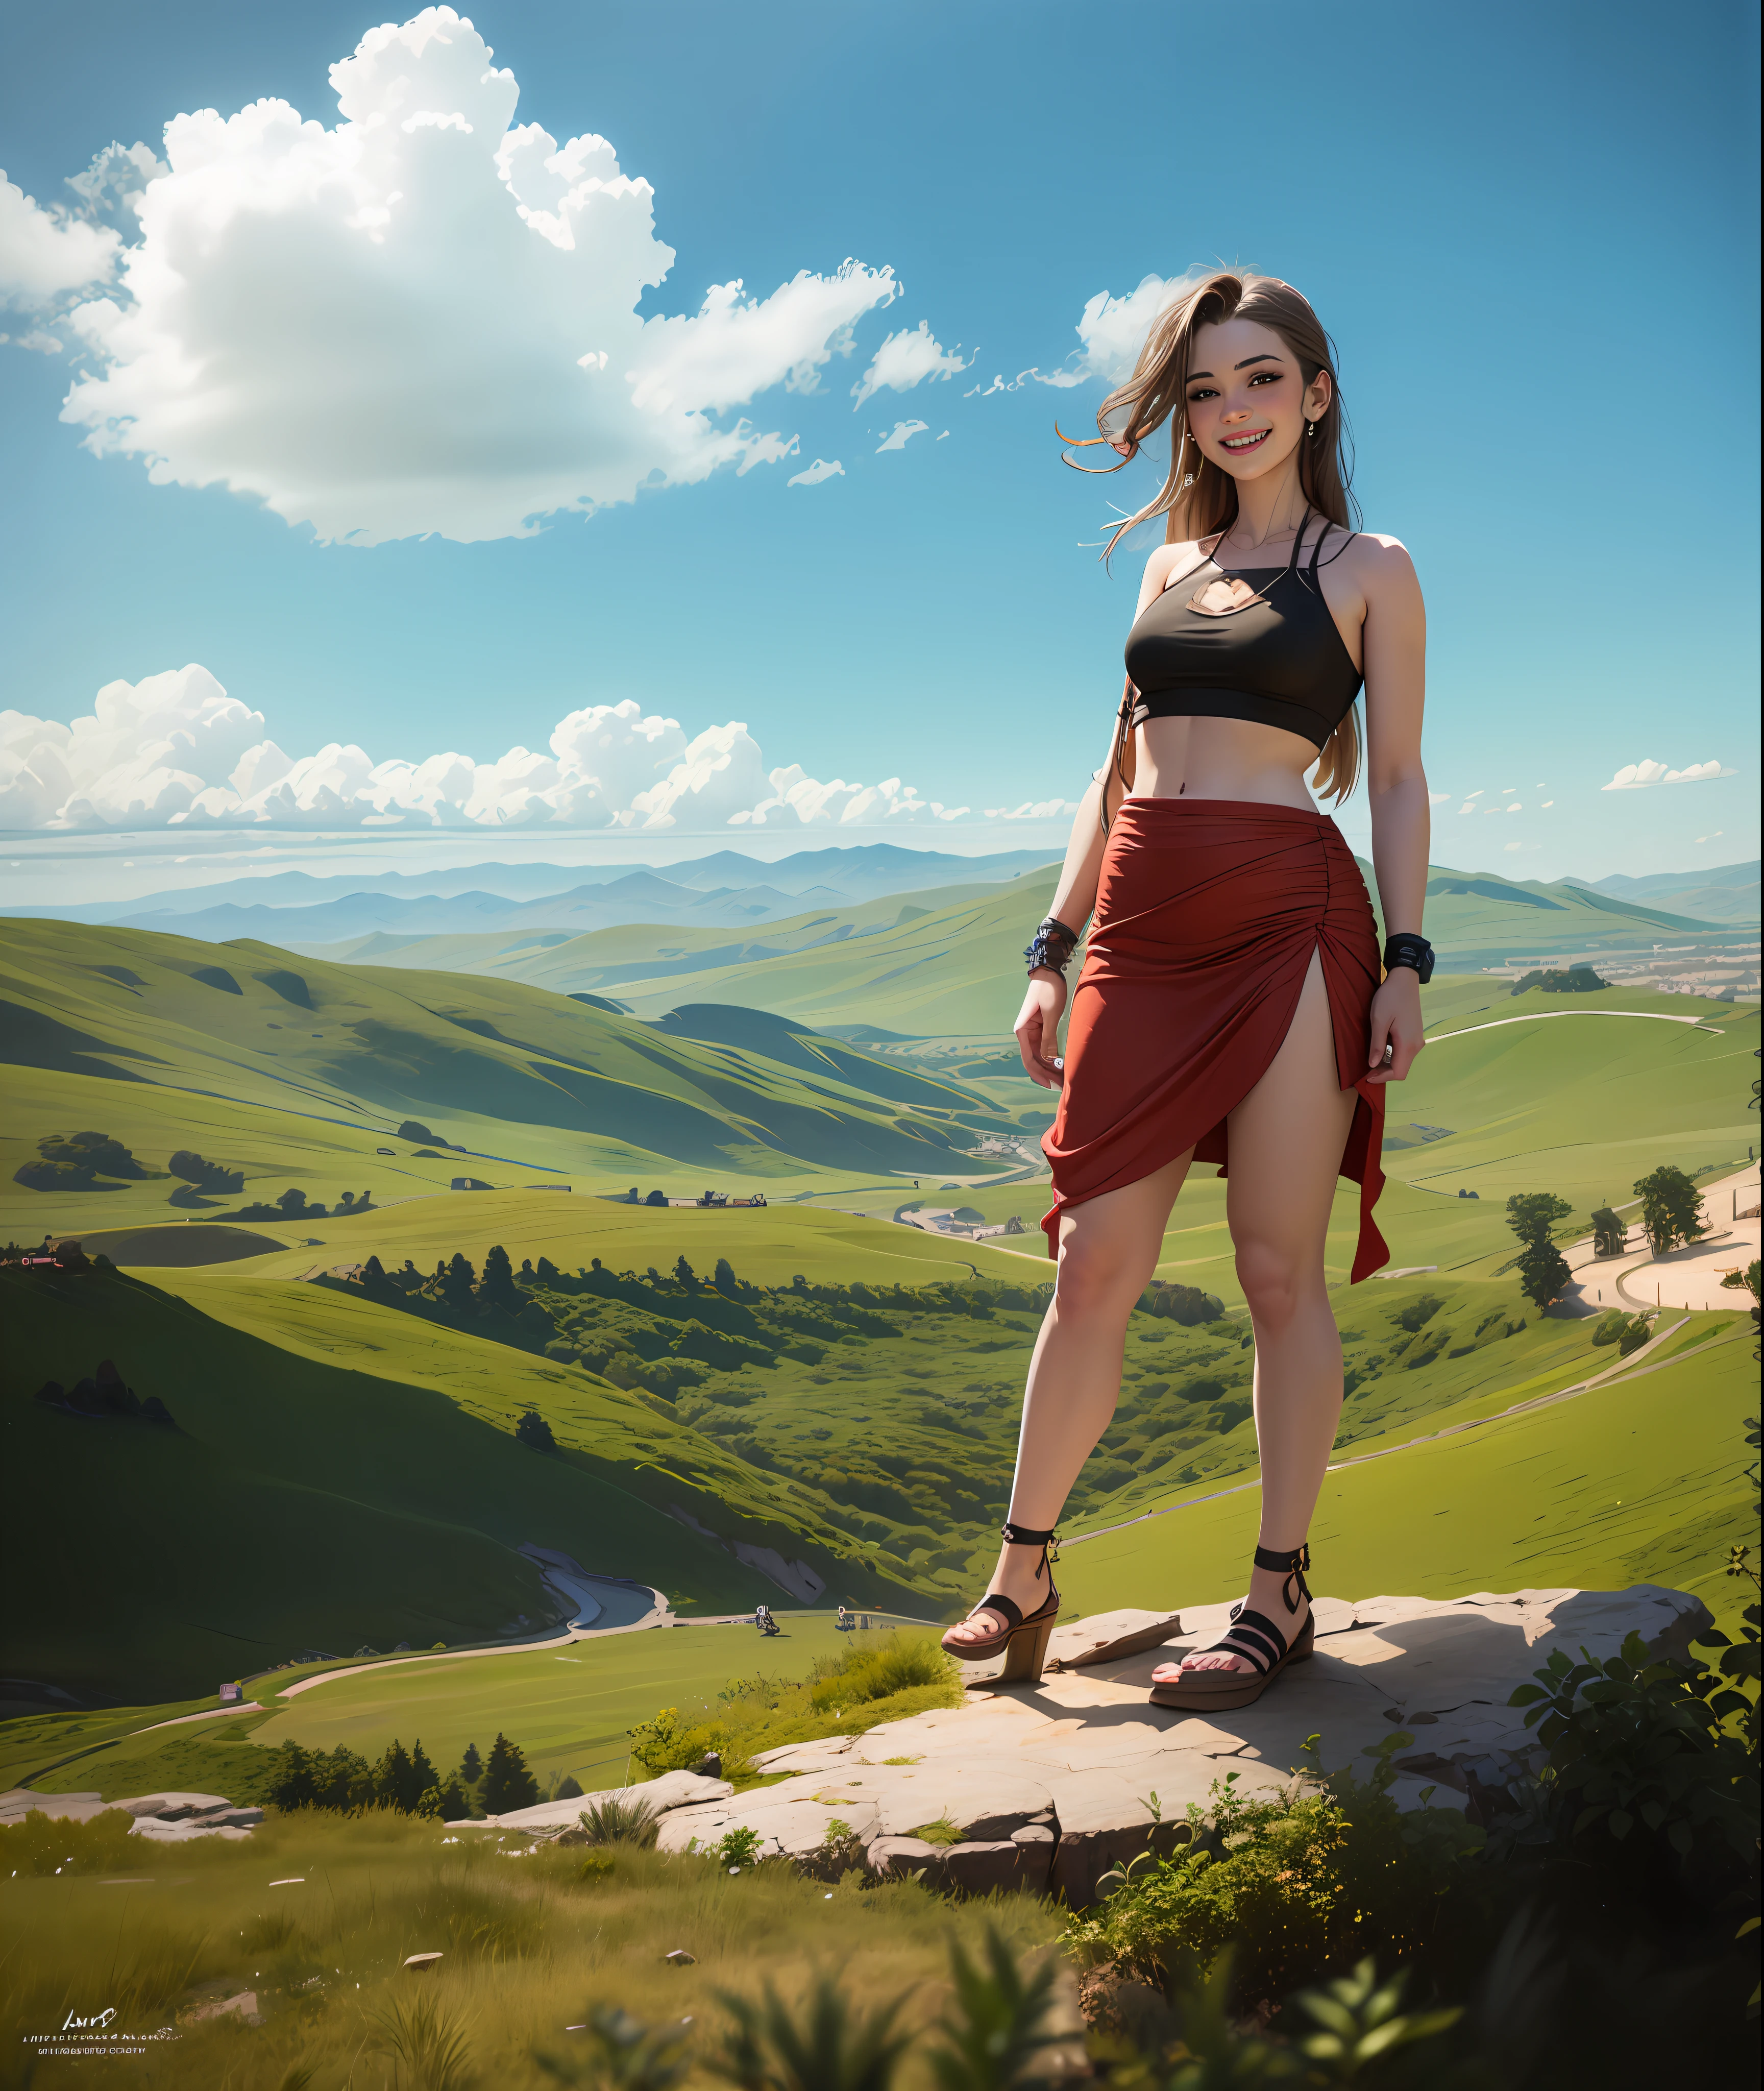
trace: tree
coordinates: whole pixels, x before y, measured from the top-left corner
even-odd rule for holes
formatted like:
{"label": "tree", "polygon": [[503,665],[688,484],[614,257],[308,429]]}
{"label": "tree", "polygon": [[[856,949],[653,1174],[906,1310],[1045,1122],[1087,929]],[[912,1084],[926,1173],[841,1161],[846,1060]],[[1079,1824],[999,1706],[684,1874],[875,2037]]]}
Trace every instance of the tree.
{"label": "tree", "polygon": [[1553,1224],[1572,1215],[1572,1205],[1552,1193],[1536,1192],[1513,1195],[1505,1203],[1508,1223],[1523,1244],[1518,1264],[1521,1291],[1542,1310],[1555,1303],[1573,1280],[1571,1269],[1551,1237]]}
{"label": "tree", "polygon": [[494,1740],[485,1769],[479,1800],[486,1814],[497,1815],[534,1804],[538,1796],[537,1782],[527,1768],[523,1753],[500,1731]]}
{"label": "tree", "polygon": [[682,1252],[678,1258],[673,1275],[688,1293],[695,1293],[699,1289],[699,1282],[693,1269]]}
{"label": "tree", "polygon": [[719,1258],[716,1263],[712,1282],[714,1287],[718,1292],[733,1296],[738,1291],[738,1283],[731,1265],[726,1258]]}
{"label": "tree", "polygon": [[437,1136],[420,1123],[412,1120],[402,1122],[397,1130],[397,1137],[417,1145],[445,1145]]}
{"label": "tree", "polygon": [[1701,1216],[1701,1195],[1689,1177],[1673,1165],[1663,1165],[1633,1184],[1633,1189],[1641,1202],[1641,1225],[1654,1257],[1663,1256],[1680,1243],[1689,1243],[1707,1231]]}
{"label": "tree", "polygon": [[475,1785],[483,1775],[484,1765],[482,1758],[475,1744],[468,1744],[463,1756],[459,1768],[459,1777],[467,1785]]}
{"label": "tree", "polygon": [[284,1744],[279,1753],[280,1761],[271,1776],[268,1796],[270,1804],[286,1811],[316,1804],[317,1791],[312,1762],[301,1746],[291,1741]]}
{"label": "tree", "polygon": [[1594,1210],[1592,1216],[1595,1256],[1600,1258],[1615,1257],[1624,1254],[1626,1244],[1626,1227],[1616,1213],[1608,1206]]}
{"label": "tree", "polygon": [[374,1797],[381,1804],[407,1813],[412,1812],[420,1790],[415,1784],[411,1757],[396,1737],[374,1769]]}
{"label": "tree", "polygon": [[413,1778],[416,1783],[419,1795],[439,1788],[438,1774],[424,1752],[419,1739],[413,1744],[411,1758]]}
{"label": "tree", "polygon": [[456,1253],[446,1265],[443,1277],[442,1298],[446,1304],[455,1308],[465,1308],[471,1304],[475,1274],[472,1265],[461,1254]]}
{"label": "tree", "polygon": [[203,1191],[215,1193],[239,1193],[244,1189],[243,1171],[230,1171],[220,1163],[206,1161],[199,1153],[182,1149],[173,1153],[167,1165],[170,1173]]}
{"label": "tree", "polygon": [[1527,1245],[1521,1252],[1517,1263],[1521,1291],[1542,1311],[1560,1299],[1572,1281],[1573,1273],[1566,1260],[1553,1243],[1546,1240]]}
{"label": "tree", "polygon": [[439,1791],[439,1815],[443,1821],[452,1822],[468,1818],[471,1811],[469,1800],[457,1775],[451,1774]]}
{"label": "tree", "polygon": [[536,1411],[529,1410],[522,1416],[516,1426],[514,1434],[518,1441],[540,1451],[549,1452],[557,1451],[556,1441],[549,1422]]}
{"label": "tree", "polygon": [[500,1244],[492,1246],[487,1252],[480,1289],[480,1295],[512,1313],[517,1310],[523,1302],[515,1286],[510,1260],[505,1248]]}
{"label": "tree", "polygon": [[301,1214],[307,1205],[306,1194],[297,1188],[290,1188],[278,1196],[274,1201],[276,1207],[291,1218]]}

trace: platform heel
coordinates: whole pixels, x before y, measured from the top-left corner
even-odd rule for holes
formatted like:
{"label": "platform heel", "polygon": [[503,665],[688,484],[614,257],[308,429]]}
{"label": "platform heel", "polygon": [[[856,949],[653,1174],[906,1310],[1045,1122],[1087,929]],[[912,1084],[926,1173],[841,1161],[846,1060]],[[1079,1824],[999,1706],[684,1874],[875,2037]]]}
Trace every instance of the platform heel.
{"label": "platform heel", "polygon": [[1059,1615],[1060,1597],[1052,1581],[1048,1546],[1056,1540],[1053,1530],[1035,1530],[1008,1522],[1000,1528],[1006,1544],[1040,1546],[1042,1554],[1035,1580],[1048,1579],[1048,1596],[1043,1604],[1026,1617],[1013,1599],[989,1592],[969,1616],[984,1610],[997,1615],[1006,1624],[983,1639],[953,1643],[947,1632],[941,1643],[945,1651],[962,1662],[985,1661],[1002,1653],[1005,1660],[996,1683],[1039,1683],[1044,1668],[1050,1636]]}

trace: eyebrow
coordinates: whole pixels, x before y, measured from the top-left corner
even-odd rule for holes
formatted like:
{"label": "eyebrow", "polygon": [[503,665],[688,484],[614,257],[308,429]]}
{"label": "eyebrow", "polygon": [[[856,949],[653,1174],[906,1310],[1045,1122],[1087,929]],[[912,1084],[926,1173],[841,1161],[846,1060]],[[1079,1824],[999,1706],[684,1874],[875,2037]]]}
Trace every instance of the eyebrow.
{"label": "eyebrow", "polygon": [[[1241,370],[1258,363],[1267,361],[1279,361],[1280,358],[1271,352],[1265,352],[1241,360],[1233,366],[1233,370]],[[1202,378],[1211,378],[1215,374],[1209,371],[1196,371],[1190,373],[1186,382],[1191,382]]]}

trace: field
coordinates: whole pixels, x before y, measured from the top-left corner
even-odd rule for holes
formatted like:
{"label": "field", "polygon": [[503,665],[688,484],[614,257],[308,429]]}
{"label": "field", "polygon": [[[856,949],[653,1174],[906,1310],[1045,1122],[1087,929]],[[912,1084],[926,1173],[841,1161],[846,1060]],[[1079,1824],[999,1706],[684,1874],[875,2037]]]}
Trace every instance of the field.
{"label": "field", "polygon": [[[1005,1506],[1022,1379],[1051,1270],[1038,1232],[1046,1175],[973,1143],[1044,1124],[1050,1099],[1018,1075],[992,1024],[1018,976],[1010,948],[1029,879],[933,910],[891,898],[858,920],[768,925],[782,944],[742,974],[789,1022],[742,1006],[732,985],[666,976],[667,1021],[643,1021],[511,979],[325,964],[260,946],[36,922],[8,929],[8,1156],[28,1174],[49,1136],[96,1127],[131,1151],[137,1174],[0,1187],[14,1239],[75,1232],[124,1275],[5,1275],[11,1342],[0,1388],[17,1456],[9,1463],[12,1674],[95,1699],[158,1703],[307,1653],[497,1640],[556,1618],[523,1542],[655,1585],[687,1617],[789,1597],[774,1579],[927,1618],[953,1617],[972,1596]],[[1564,1388],[1599,1366],[1584,1322],[1538,1316],[1518,1296],[1503,1202],[1515,1190],[1551,1189],[1574,1207],[1564,1239],[1662,1161],[1706,1175],[1747,1155],[1757,1008],[1625,992],[1544,996],[1469,972],[1440,976],[1423,998],[1431,1045],[1391,1106],[1382,1222],[1400,1277],[1348,1287],[1357,1198],[1344,1186],[1326,1252],[1351,1375],[1340,1445],[1348,1456]],[[1247,1334],[1225,1226],[1225,1184],[1199,1171],[1172,1213],[1158,1274],[1216,1294],[1227,1318],[1199,1328],[1136,1315],[1118,1414],[1069,1506],[1068,1529],[1129,1528],[1071,1553],[1078,1600],[1111,1604],[1173,1569],[1177,1534],[1207,1595],[1229,1586],[1252,1490],[1135,1524],[1142,1511],[1239,1485],[1254,1473]],[[1491,1496],[1482,1583],[1513,1580],[1495,1533],[1538,1516],[1485,1447],[1514,1425],[1442,1438],[1431,1452]],[[172,1412],[176,1431],[71,1416],[31,1399],[45,1379],[71,1385],[105,1358]],[[497,1244],[519,1275],[506,1313],[427,1279],[423,1300],[309,1278],[376,1259],[411,1284],[459,1257],[475,1278]],[[1455,1553],[1437,1565],[1409,1516],[1377,1581],[1433,1590],[1469,1571]],[[893,1223],[914,1205],[957,1206],[1026,1231],[982,1244]],[[1632,1576],[1676,1563],[1685,1503],[1667,1492],[1669,1513],[1616,1549]],[[632,1183],[678,1196],[765,1185],[767,1209],[689,1210],[613,1201]],[[167,1173],[180,1147],[243,1174],[243,1192],[211,1196]],[[1418,1454],[1343,1471],[1369,1500]],[[1730,1353],[1715,1347],[1677,1372],[1702,1397]],[[1598,1395],[1527,1419],[1570,1436]],[[1619,1571],[1565,1546],[1552,1580]],[[632,1274],[621,1300],[592,1294],[590,1266]],[[536,1727],[544,1747],[591,1740],[588,1726]],[[557,1448],[537,1452],[513,1434],[531,1412]],[[807,1029],[837,1005],[853,1037]],[[729,995],[716,1007],[676,1000],[686,985]],[[460,1195],[445,1186],[468,1173],[500,1187]],[[339,1210],[341,1188],[371,1192],[370,1209]],[[701,933],[669,931],[671,966]]]}

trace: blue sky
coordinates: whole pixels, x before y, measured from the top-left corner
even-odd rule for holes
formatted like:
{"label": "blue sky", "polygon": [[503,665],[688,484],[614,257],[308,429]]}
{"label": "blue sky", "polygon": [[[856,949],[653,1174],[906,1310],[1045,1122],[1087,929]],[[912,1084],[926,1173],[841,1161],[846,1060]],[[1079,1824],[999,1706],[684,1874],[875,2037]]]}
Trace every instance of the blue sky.
{"label": "blue sky", "polygon": [[[226,485],[153,484],[140,455],[92,455],[60,412],[71,380],[118,355],[67,314],[115,282],[24,297],[0,317],[6,610],[0,705],[63,726],[91,713],[97,689],[199,663],[290,759],[353,743],[372,761],[540,751],[566,715],[630,701],[694,735],[742,721],[764,759],[822,784],[904,782],[887,830],[899,842],[968,849],[1053,843],[1063,821],[980,816],[1076,796],[1106,742],[1139,561],[1095,563],[1106,501],[1142,498],[1128,476],[1090,483],[1061,467],[1052,425],[1089,426],[1104,384],[989,386],[1071,365],[1086,301],[1223,257],[1297,282],[1337,338],[1366,520],[1409,544],[1427,591],[1432,634],[1428,738],[1439,860],[1536,878],[1727,863],[1757,850],[1755,13],[1715,8],[1695,34],[1643,6],[1270,6],[541,5],[514,0],[467,13],[519,86],[515,122],[609,140],[623,173],[652,184],[655,235],[677,257],[639,314],[695,314],[713,283],[762,301],[806,270],[853,311],[890,270],[901,295],[858,312],[805,389],[773,381],[707,409],[693,457],[738,429],[796,442],[782,462],[750,450],[702,476],[503,535],[482,476],[544,479],[549,377],[531,377],[518,308],[441,412],[476,490],[381,497],[369,483],[396,430],[333,421],[325,356],[354,357],[381,306],[351,304],[351,276],[290,232],[201,261],[207,324],[260,420],[294,430],[282,469],[309,514],[377,515],[383,542],[333,544]],[[327,72],[374,24],[360,6],[181,5],[155,11],[104,1],[12,17],[0,165],[45,210],[77,203],[65,183],[114,140],[164,152],[168,119],[278,97],[327,128],[340,120]],[[435,188],[423,326],[401,345],[413,416],[436,413],[434,370],[510,291],[486,276],[477,205]],[[867,823],[730,828],[716,791],[674,797],[671,832],[599,830],[574,854],[678,855],[704,831],[770,852],[880,833]],[[853,402],[878,347],[920,323],[965,371]],[[185,476],[258,457],[248,427],[179,455]],[[251,318],[286,299],[320,349],[286,354]],[[1603,790],[1621,768],[1732,770],[1713,781]],[[480,542],[402,534],[423,515],[479,517]],[[425,135],[410,150],[477,153],[475,141]],[[816,484],[788,484],[819,458],[844,468]],[[695,405],[730,394],[691,368]],[[1363,800],[1343,823],[1363,843]]]}

